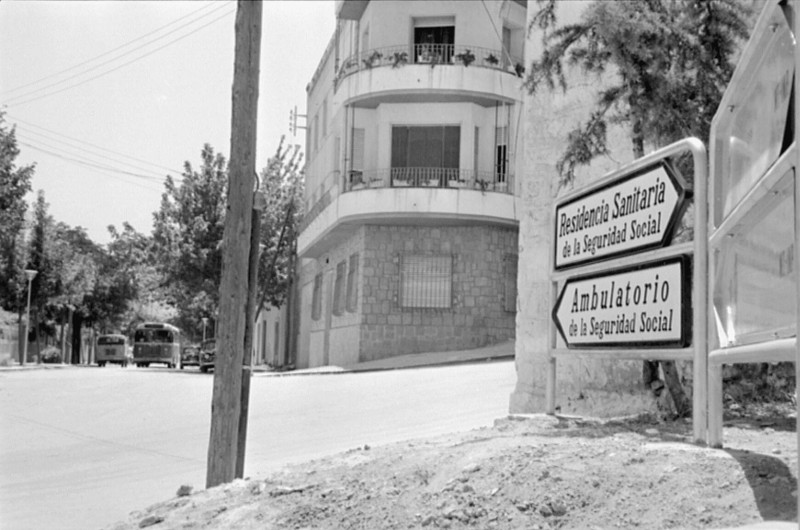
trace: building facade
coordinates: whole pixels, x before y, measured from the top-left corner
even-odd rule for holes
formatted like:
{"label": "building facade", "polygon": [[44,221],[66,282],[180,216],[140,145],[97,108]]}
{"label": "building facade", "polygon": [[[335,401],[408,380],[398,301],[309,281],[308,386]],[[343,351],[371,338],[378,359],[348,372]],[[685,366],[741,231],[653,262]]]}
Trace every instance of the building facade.
{"label": "building facade", "polygon": [[526,26],[526,1],[433,1],[419,2],[344,0],[335,3],[336,30],[307,89],[305,219],[298,241],[299,273],[297,366],[344,365],[402,354],[480,347],[514,338],[517,301],[517,243],[520,212],[518,176],[522,159],[521,127],[523,54]]}

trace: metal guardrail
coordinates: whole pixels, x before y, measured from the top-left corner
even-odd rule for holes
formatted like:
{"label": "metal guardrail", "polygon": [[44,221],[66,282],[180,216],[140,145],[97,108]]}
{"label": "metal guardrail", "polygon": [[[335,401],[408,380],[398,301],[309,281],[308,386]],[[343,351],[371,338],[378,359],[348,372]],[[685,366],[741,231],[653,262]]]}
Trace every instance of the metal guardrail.
{"label": "metal guardrail", "polygon": [[467,67],[472,66],[505,71],[521,77],[524,72],[524,66],[521,58],[512,56],[501,50],[485,48],[475,46],[444,44],[415,44],[413,45],[400,45],[370,49],[350,56],[344,60],[338,70],[336,77],[337,84],[342,79],[357,72],[378,67],[388,67],[397,68],[410,64],[426,64],[431,66],[448,65]]}
{"label": "metal guardrail", "polygon": [[[454,168],[410,167],[412,168],[388,168],[368,170],[350,170],[341,177],[342,181],[338,187],[344,193],[356,192],[362,190],[389,188],[401,189],[406,188],[442,189],[455,190],[461,189],[510,194],[514,193],[514,176],[510,173],[505,174],[489,171],[478,171]],[[332,191],[336,186],[329,189],[312,205],[308,209],[303,218],[300,229],[302,231],[331,203],[334,197]]]}

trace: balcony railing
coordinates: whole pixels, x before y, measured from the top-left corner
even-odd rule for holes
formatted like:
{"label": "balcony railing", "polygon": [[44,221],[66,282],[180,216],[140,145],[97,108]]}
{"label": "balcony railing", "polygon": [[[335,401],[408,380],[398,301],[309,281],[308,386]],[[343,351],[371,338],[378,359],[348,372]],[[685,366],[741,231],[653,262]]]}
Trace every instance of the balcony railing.
{"label": "balcony railing", "polygon": [[344,60],[338,70],[336,77],[337,84],[342,79],[357,72],[379,67],[399,68],[407,64],[427,64],[433,67],[440,65],[444,66],[448,65],[466,67],[473,66],[483,68],[489,68],[506,71],[521,77],[524,72],[524,68],[521,58],[510,56],[504,51],[473,46],[445,44],[416,44],[385,47],[367,50],[349,57]]}
{"label": "balcony railing", "polygon": [[369,170],[349,170],[342,188],[347,192],[365,189],[386,188],[406,188],[410,187],[427,188],[472,189],[504,193],[513,193],[511,182],[512,176],[507,173],[499,173],[488,171],[476,171],[467,169],[449,168],[410,167],[406,168],[389,168]]}

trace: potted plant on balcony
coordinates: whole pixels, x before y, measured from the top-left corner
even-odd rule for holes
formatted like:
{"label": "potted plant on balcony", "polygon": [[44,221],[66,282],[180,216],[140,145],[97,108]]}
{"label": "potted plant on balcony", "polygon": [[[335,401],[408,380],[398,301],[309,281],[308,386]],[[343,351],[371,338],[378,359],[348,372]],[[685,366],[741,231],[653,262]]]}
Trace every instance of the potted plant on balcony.
{"label": "potted plant on balcony", "polygon": [[455,55],[458,60],[463,63],[465,67],[469,66],[475,59],[475,55],[468,49],[463,52]]}
{"label": "potted plant on balcony", "polygon": [[377,51],[372,51],[374,52],[364,59],[363,58],[363,62],[366,68],[370,69],[383,57],[381,53]]}
{"label": "potted plant on balcony", "polygon": [[499,60],[494,54],[490,53],[486,58],[486,62],[490,64],[491,65],[495,65],[499,64]]}
{"label": "potted plant on balcony", "polygon": [[395,52],[392,56],[392,68],[397,68],[406,64],[408,60],[408,56],[407,52]]}
{"label": "potted plant on balcony", "polygon": [[514,70],[517,76],[522,78],[525,71],[525,68],[521,63],[517,62],[514,66]]}

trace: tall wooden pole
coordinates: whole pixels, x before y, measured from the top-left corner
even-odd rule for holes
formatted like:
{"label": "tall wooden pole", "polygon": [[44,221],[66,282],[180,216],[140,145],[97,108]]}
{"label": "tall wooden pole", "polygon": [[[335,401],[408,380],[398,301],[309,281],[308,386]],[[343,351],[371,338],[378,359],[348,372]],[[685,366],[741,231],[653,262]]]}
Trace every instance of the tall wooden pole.
{"label": "tall wooden pole", "polygon": [[241,381],[248,287],[250,241],[251,237],[255,162],[257,113],[262,7],[261,3],[238,0],[235,27],[235,59],[232,98],[232,111],[228,201],[223,238],[223,259],[220,292],[219,318],[209,446],[207,464],[206,488],[232,481],[235,477],[241,393]]}
{"label": "tall wooden pole", "polygon": [[248,284],[249,288],[246,311],[243,367],[242,365],[240,410],[235,478],[244,478],[244,469],[249,407],[250,386],[252,365],[252,360],[255,308],[258,286],[258,264],[260,251],[259,247],[260,237],[260,219],[265,206],[265,201],[262,194],[258,193],[254,200],[254,206],[252,212],[252,224],[250,244]]}

